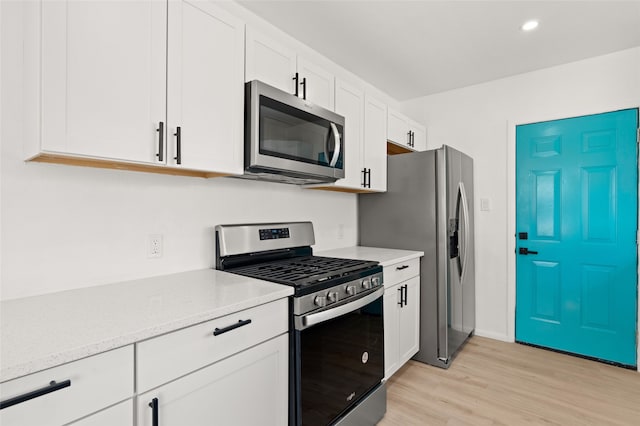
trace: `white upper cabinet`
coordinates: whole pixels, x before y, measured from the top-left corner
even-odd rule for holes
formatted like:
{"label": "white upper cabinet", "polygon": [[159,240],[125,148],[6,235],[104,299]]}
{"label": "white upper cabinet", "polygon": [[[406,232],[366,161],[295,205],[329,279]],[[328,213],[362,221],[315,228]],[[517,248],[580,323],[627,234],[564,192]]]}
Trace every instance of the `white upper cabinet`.
{"label": "white upper cabinet", "polygon": [[309,101],[326,109],[334,110],[335,104],[334,96],[335,92],[334,84],[335,80],[334,75],[325,69],[303,57],[298,56],[298,83],[300,84],[299,95]]}
{"label": "white upper cabinet", "polygon": [[387,139],[390,141],[402,146],[410,147],[410,135],[409,131],[408,118],[399,112],[391,108],[388,108],[387,125]]}
{"label": "white upper cabinet", "polygon": [[294,79],[297,68],[297,59],[296,52],[282,44],[275,41],[262,34],[256,32],[247,25],[246,32],[246,56],[245,81],[258,80],[289,93],[295,93],[296,84]]}
{"label": "white upper cabinet", "polygon": [[345,117],[345,133],[344,137],[345,151],[345,178],[337,180],[334,184],[323,184],[309,185],[308,188],[348,192],[382,192],[386,190],[386,105],[375,98],[365,94],[363,89],[345,82],[340,79],[336,79],[335,90],[335,112]]}
{"label": "white upper cabinet", "polygon": [[336,182],[336,187],[355,188],[363,188],[364,180],[364,175],[362,163],[363,124],[364,92],[360,89],[352,86],[338,79],[336,83],[335,108],[335,112],[345,117],[344,143],[345,145],[345,178],[341,179]]}
{"label": "white upper cabinet", "polygon": [[369,190],[384,192],[387,188],[387,151],[386,146],[387,124],[386,120],[387,114],[387,106],[381,101],[370,95],[365,95],[364,122],[363,155],[363,166],[367,172],[367,186]]}
{"label": "white upper cabinet", "polygon": [[412,133],[412,148],[417,151],[425,151],[427,148],[427,140],[426,127],[412,120],[409,120],[409,129]]}
{"label": "white upper cabinet", "polygon": [[156,1],[145,2],[79,1],[43,1],[42,6],[41,91],[41,149],[46,152],[82,155],[147,163],[164,163],[158,158],[161,136],[156,130],[165,119],[166,91],[166,4]]}
{"label": "white upper cabinet", "polygon": [[335,92],[335,77],[333,73],[300,55],[293,49],[247,26],[246,35],[246,58],[245,81],[251,81],[256,79],[285,91],[296,95],[322,107],[333,111],[335,104],[334,100]]}
{"label": "white upper cabinet", "polygon": [[201,0],[139,1],[45,1],[29,3],[25,8],[28,17],[25,27],[26,81],[40,87],[41,97],[34,88],[27,93],[30,115],[28,122],[40,127],[40,131],[30,131],[25,155],[31,160],[56,162],[200,176],[241,174],[243,167],[244,22],[215,7],[213,2]]}
{"label": "white upper cabinet", "polygon": [[244,26],[243,22],[214,6],[211,2],[199,1],[169,1],[168,71],[167,164],[176,167],[241,175],[243,167],[243,138],[244,92],[243,67],[244,61]]}
{"label": "white upper cabinet", "polygon": [[388,108],[387,123],[388,128],[387,139],[392,142],[405,148],[410,151],[421,151],[426,150],[427,143],[426,140],[426,128],[422,125],[410,119],[403,114],[391,108]]}

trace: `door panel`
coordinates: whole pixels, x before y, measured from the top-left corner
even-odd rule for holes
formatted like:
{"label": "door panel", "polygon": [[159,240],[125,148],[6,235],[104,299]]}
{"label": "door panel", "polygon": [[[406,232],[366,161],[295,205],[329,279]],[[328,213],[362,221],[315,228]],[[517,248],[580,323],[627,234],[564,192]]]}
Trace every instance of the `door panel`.
{"label": "door panel", "polygon": [[[170,1],[169,6],[168,91],[168,165],[229,174],[242,174],[243,164],[244,85],[242,76],[244,61],[244,23],[208,2]],[[181,129],[180,163],[178,163],[177,127]]]}
{"label": "door panel", "polygon": [[295,93],[295,82],[293,78],[295,76],[297,65],[297,59],[295,51],[277,42],[247,26],[246,31],[246,56],[245,81],[259,80],[288,93]]}
{"label": "door panel", "polygon": [[[636,365],[637,281],[637,144],[638,110],[634,109],[519,126],[516,130],[517,253],[516,340],[628,365]],[[526,248],[530,254],[518,252]]]}
{"label": "door panel", "polygon": [[288,366],[288,336],[285,334],[257,345],[142,394],[137,397],[137,426],[152,426],[153,422],[153,412],[149,404],[154,398],[158,398],[158,424],[165,426],[246,425],[280,426],[287,424]]}
{"label": "door panel", "polygon": [[405,303],[399,309],[399,360],[401,365],[408,361],[419,349],[419,327],[420,323],[419,319],[420,313],[419,307],[420,293],[420,277],[414,277],[400,285],[406,286],[405,290]]}
{"label": "door panel", "polygon": [[473,159],[465,154],[461,154],[461,182],[463,186],[466,204],[465,214],[466,218],[465,226],[468,225],[468,231],[465,235],[464,244],[464,252],[466,254],[464,267],[463,292],[463,331],[467,336],[475,330],[475,250],[474,227],[474,195],[473,172]]}
{"label": "door panel", "polygon": [[339,186],[345,186],[355,188],[361,187],[362,177],[362,146],[364,93],[359,88],[353,87],[340,80],[336,81],[335,112],[345,117],[345,127],[343,140],[345,148],[344,158],[345,164],[345,179],[340,179],[335,183]]}
{"label": "door panel", "polygon": [[[447,168],[447,217],[448,233],[447,246],[448,268],[447,287],[448,302],[447,335],[448,357],[452,357],[473,330],[472,325],[475,321],[475,317],[471,321],[471,316],[475,316],[475,310],[470,308],[471,303],[475,304],[466,293],[472,292],[474,270],[466,266],[472,266],[473,248],[471,237],[473,231],[471,219],[468,215],[472,192],[467,191],[467,184],[472,189],[472,164],[464,154],[449,147],[445,147],[445,152]],[[465,315],[470,315],[469,320],[465,321]],[[470,230],[466,228],[468,222]],[[464,311],[469,308],[469,312]]]}
{"label": "door panel", "polygon": [[166,34],[167,11],[161,2],[58,1],[42,2],[42,147],[47,151],[148,163],[165,163],[158,160],[158,123],[165,120],[166,96]]}

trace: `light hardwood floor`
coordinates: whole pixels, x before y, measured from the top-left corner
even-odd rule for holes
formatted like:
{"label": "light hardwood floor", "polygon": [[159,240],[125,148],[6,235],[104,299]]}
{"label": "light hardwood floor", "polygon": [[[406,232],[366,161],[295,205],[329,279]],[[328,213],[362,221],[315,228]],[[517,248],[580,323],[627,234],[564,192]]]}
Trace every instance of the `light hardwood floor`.
{"label": "light hardwood floor", "polygon": [[640,371],[629,370],[575,357],[513,343],[507,343],[474,336],[465,345],[447,371],[411,360],[387,382],[388,402],[387,413],[378,426],[443,425],[630,425],[640,426]]}

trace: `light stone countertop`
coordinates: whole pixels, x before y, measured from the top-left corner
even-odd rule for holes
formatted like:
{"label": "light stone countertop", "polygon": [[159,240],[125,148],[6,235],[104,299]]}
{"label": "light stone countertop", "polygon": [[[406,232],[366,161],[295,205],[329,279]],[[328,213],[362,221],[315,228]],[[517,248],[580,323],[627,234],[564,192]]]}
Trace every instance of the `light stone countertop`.
{"label": "light stone countertop", "polygon": [[314,252],[314,255],[327,257],[348,258],[352,259],[376,261],[383,267],[392,265],[401,262],[424,256],[424,252],[420,251],[414,251],[393,249],[358,246],[349,247],[318,252]]}
{"label": "light stone countertop", "polygon": [[4,301],[0,305],[0,382],[2,382],[179,329],[286,297],[293,294],[293,288],[282,285],[210,269],[205,269],[31,297]]}

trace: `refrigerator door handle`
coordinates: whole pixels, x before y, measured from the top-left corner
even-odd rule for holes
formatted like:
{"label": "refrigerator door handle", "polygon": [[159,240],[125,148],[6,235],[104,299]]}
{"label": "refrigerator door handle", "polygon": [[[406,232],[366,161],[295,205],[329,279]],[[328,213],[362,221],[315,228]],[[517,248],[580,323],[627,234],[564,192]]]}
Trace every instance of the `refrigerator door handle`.
{"label": "refrigerator door handle", "polygon": [[460,191],[463,210],[464,220],[464,251],[462,265],[462,270],[460,276],[460,280],[462,286],[464,282],[465,273],[467,269],[468,250],[469,232],[469,211],[467,197],[465,187],[463,182],[459,182],[459,191]]}

